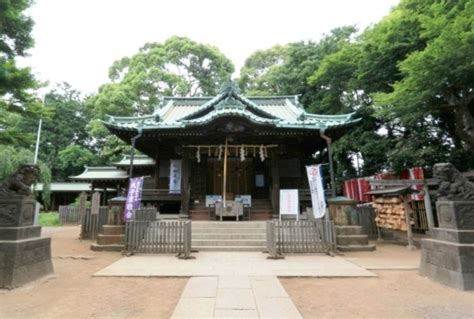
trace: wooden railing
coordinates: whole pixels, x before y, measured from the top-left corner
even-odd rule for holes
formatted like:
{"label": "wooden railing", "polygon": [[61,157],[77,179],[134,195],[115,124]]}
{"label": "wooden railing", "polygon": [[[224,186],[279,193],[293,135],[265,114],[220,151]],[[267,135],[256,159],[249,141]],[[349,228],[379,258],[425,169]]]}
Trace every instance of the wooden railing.
{"label": "wooden railing", "polygon": [[80,222],[80,214],[79,207],[75,206],[59,206],[58,211],[60,220],[62,224],[69,223],[74,223],[79,224]]}
{"label": "wooden railing", "polygon": [[327,253],[335,249],[335,234],[333,222],[326,220],[316,220],[312,221],[308,220],[304,221],[300,220],[298,221],[267,221],[267,247],[271,258],[282,258],[285,253]]}
{"label": "wooden railing", "polygon": [[135,220],[126,222],[125,235],[125,245],[124,250],[127,255],[138,253],[154,254],[163,253],[167,254],[172,253],[177,254],[177,257],[185,259],[190,258],[191,248],[191,221],[139,221]]}

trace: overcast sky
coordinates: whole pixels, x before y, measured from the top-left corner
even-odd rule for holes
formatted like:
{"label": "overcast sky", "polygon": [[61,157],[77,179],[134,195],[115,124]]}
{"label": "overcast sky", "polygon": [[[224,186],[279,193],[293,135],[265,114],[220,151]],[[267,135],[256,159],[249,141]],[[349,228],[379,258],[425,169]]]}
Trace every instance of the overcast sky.
{"label": "overcast sky", "polygon": [[39,79],[51,83],[67,81],[75,88],[85,93],[95,93],[99,86],[108,81],[108,68],[115,60],[132,55],[147,42],[162,42],[173,35],[186,36],[196,41],[216,46],[233,62],[238,71],[246,58],[257,49],[265,49],[274,45],[303,40],[317,40],[325,33],[336,27],[346,25],[355,25],[362,29],[378,21],[390,11],[399,1],[395,0],[252,0],[229,1],[209,0],[171,0],[165,1],[149,0],[37,0],[29,12],[35,22],[33,33],[35,47],[29,51],[30,56],[20,64],[30,66]]}

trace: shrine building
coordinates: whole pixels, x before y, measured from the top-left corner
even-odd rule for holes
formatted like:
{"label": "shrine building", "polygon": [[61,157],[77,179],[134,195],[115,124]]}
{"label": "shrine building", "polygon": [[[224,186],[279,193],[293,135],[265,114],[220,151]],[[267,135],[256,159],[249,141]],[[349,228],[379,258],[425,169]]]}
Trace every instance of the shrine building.
{"label": "shrine building", "polygon": [[234,201],[244,195],[251,199],[248,220],[268,219],[278,215],[280,189],[299,189],[301,201],[307,194],[308,182],[304,165],[315,164],[313,153],[326,150],[331,154],[331,143],[344,135],[359,120],[354,118],[354,114],[332,115],[314,114],[307,112],[296,96],[247,97],[241,94],[233,82],[227,82],[216,97],[165,97],[151,115],[126,117],[110,116],[103,123],[112,133],[150,158],[149,164],[134,169],[133,160],[123,164],[133,176],[145,176],[142,202],[151,203],[163,210],[169,210],[194,219],[213,219],[212,198],[224,203]]}

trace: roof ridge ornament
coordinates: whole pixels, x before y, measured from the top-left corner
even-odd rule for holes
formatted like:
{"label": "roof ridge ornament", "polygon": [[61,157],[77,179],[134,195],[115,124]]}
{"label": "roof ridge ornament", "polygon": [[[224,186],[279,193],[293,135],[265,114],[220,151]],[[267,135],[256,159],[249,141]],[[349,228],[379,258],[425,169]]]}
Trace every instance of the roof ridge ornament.
{"label": "roof ridge ornament", "polygon": [[219,94],[227,95],[229,98],[233,94],[237,95],[240,94],[240,90],[238,86],[230,79],[223,83],[219,91]]}

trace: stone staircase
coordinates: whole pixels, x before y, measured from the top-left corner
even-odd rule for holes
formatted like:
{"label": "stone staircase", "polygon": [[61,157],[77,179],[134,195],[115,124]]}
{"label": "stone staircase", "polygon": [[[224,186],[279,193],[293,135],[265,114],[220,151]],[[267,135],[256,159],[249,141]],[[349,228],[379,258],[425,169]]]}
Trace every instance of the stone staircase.
{"label": "stone staircase", "polygon": [[337,249],[343,252],[364,251],[372,251],[376,249],[375,245],[369,243],[367,235],[363,233],[362,226],[335,226],[336,234],[336,241]]}
{"label": "stone staircase", "polygon": [[250,211],[249,218],[252,221],[267,220],[271,220],[272,218],[272,208],[271,201],[268,199],[253,199],[252,202],[252,207],[248,208],[244,208],[245,213],[243,213],[247,216],[249,215],[247,215]]}
{"label": "stone staircase", "polygon": [[266,250],[266,223],[255,221],[204,221],[193,221],[192,226],[192,249],[200,251],[262,251]]}

